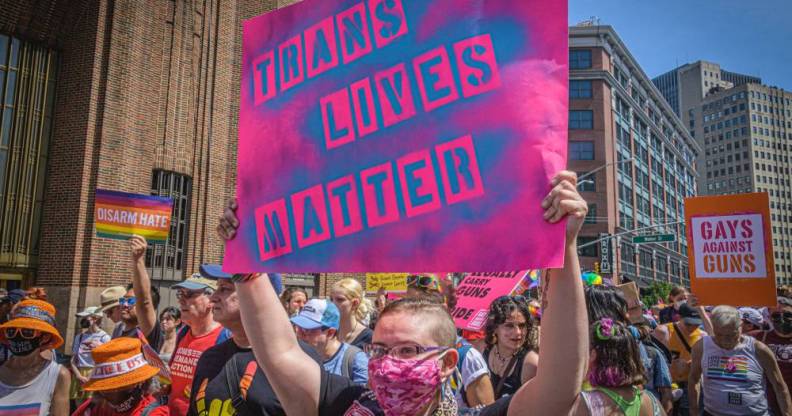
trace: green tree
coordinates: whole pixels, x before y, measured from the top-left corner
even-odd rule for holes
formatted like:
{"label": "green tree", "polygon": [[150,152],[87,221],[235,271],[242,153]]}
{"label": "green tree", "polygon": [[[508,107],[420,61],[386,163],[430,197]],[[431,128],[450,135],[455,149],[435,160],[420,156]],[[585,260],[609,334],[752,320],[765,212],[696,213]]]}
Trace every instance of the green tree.
{"label": "green tree", "polygon": [[665,301],[674,285],[667,282],[655,281],[648,287],[641,290],[642,294],[641,300],[647,308],[657,304],[661,300]]}

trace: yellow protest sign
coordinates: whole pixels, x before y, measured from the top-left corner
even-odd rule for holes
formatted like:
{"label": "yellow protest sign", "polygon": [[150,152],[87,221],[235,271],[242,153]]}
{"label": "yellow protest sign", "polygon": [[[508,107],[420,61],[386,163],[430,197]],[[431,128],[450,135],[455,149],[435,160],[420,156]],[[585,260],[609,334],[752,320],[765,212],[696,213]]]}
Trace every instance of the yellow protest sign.
{"label": "yellow protest sign", "polygon": [[375,293],[381,288],[388,292],[405,292],[407,289],[407,284],[406,282],[408,274],[406,273],[366,273],[366,291],[370,293]]}

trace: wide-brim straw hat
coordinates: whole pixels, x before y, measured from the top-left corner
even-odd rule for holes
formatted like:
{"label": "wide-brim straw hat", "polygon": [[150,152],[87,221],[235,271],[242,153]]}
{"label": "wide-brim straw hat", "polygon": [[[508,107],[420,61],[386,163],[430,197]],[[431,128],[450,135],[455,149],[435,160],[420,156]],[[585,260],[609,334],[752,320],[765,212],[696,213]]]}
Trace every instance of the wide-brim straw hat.
{"label": "wide-brim straw hat", "polygon": [[83,391],[106,391],[123,389],[146,381],[157,375],[160,370],[148,363],[143,354],[141,341],[135,338],[121,337],[110,341],[95,348],[91,351],[95,364],[88,382],[83,385]]}
{"label": "wide-brim straw hat", "polygon": [[55,326],[55,320],[56,308],[51,304],[41,300],[34,300],[32,299],[19,302],[14,309],[10,320],[0,326],[0,342],[6,342],[5,331],[6,328],[15,328],[32,329],[51,335],[52,339],[47,348],[56,349],[65,343]]}

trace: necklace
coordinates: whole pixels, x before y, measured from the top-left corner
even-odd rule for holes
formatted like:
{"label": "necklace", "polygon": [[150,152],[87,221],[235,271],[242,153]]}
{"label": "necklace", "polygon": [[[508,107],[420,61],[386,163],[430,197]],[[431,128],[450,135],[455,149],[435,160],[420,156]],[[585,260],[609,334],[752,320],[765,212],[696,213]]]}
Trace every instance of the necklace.
{"label": "necklace", "polygon": [[505,365],[516,353],[516,351],[509,356],[508,357],[504,357],[499,353],[499,348],[496,344],[495,348],[495,352],[496,358],[500,363],[501,365]]}

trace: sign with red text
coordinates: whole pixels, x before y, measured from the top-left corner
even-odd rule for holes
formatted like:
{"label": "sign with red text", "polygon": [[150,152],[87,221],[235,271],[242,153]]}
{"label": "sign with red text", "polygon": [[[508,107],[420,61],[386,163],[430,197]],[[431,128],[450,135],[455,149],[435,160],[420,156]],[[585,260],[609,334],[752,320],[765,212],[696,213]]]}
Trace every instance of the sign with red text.
{"label": "sign with red text", "polygon": [[769,206],[767,193],[747,194],[687,198],[684,203],[689,247],[691,289],[699,298],[700,303],[707,305],[729,304],[735,306],[772,306],[776,304],[775,277]]}
{"label": "sign with red text", "polygon": [[562,266],[564,225],[544,222],[541,201],[549,191],[551,178],[566,165],[568,107],[568,46],[567,3],[561,1],[515,0],[306,0],[244,22],[243,27],[237,186],[239,229],[236,239],[228,243],[223,265],[228,272],[272,271],[291,272],[393,272],[405,270],[506,270]]}
{"label": "sign with red text", "polygon": [[528,270],[518,272],[482,273],[468,274],[461,280],[456,290],[458,301],[452,314],[457,328],[475,331],[481,330],[486,323],[490,304],[496,299],[501,296],[511,295],[522,283],[528,276]]}

